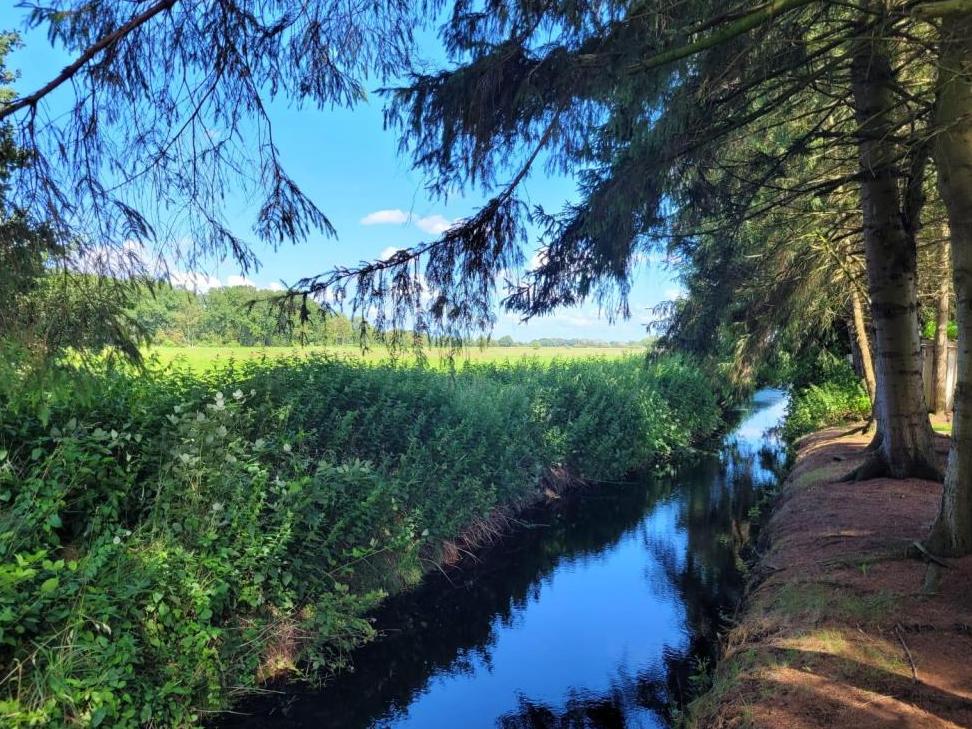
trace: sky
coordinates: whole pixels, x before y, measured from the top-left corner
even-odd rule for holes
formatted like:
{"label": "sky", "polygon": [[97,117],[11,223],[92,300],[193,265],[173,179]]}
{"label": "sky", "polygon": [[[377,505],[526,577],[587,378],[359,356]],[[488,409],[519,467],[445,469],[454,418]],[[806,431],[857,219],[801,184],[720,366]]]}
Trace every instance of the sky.
{"label": "sky", "polygon": [[[453,221],[472,214],[484,197],[480,194],[440,201],[427,194],[422,174],[412,169],[409,158],[401,156],[395,131],[383,129],[383,98],[371,92],[367,101],[351,109],[299,109],[276,102],[271,115],[285,168],[338,230],[336,239],[314,234],[306,243],[283,246],[276,251],[256,245],[262,268],[244,281],[236,267],[226,262],[212,264],[202,271],[185,272],[185,280],[225,285],[251,283],[261,288],[276,287],[339,265],[354,264],[432,239]],[[508,335],[523,341],[543,337],[572,337],[622,341],[644,338],[652,307],[679,294],[676,274],[661,261],[652,260],[639,265],[630,295],[631,319],[611,323],[591,304],[557,311],[551,315],[522,324],[517,316],[499,311],[493,337]],[[51,47],[43,33],[23,31],[24,11],[4,3],[0,10],[0,28],[21,31],[25,44],[8,58],[8,67],[18,70],[17,92],[28,93],[47,81],[70,61],[63,51]],[[555,211],[576,195],[573,181],[560,175],[548,175],[539,165],[526,181],[523,189],[525,202]],[[230,199],[230,219],[251,222],[256,216],[255,204]],[[439,57],[436,39],[430,35],[421,40],[423,57]],[[252,233],[244,226],[237,231],[252,240]]]}

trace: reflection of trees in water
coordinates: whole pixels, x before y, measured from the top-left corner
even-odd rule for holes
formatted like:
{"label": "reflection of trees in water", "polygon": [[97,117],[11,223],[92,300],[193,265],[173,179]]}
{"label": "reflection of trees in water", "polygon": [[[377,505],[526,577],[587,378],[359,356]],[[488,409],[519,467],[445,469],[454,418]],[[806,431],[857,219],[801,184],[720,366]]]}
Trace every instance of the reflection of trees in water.
{"label": "reflection of trees in water", "polygon": [[682,480],[678,503],[678,528],[685,536],[684,545],[678,540],[648,539],[644,545],[652,554],[672,588],[679,596],[690,638],[686,650],[665,655],[667,689],[670,697],[678,703],[690,698],[690,677],[701,659],[712,661],[718,649],[717,635],[725,615],[737,606],[744,591],[744,551],[752,543],[752,508],[757,504],[760,490],[771,483],[781,455],[778,447],[772,446],[755,451],[748,444],[731,441],[722,451],[719,458],[699,465],[694,477]]}
{"label": "reflection of trees in water", "polygon": [[[274,726],[356,727],[381,726],[403,713],[435,676],[474,672],[477,661],[489,665],[498,625],[510,626],[562,563],[597,557],[635,528],[656,566],[647,568],[659,594],[674,593],[683,607],[687,639],[679,645],[665,647],[659,663],[632,676],[619,668],[609,691],[596,693],[573,691],[556,707],[521,696],[518,710],[498,719],[504,729],[638,726],[635,715],[655,724],[665,721],[671,701],[685,700],[697,658],[712,658],[722,615],[734,607],[743,593],[743,578],[739,569],[751,529],[750,511],[771,469],[771,457],[751,451],[747,445],[729,441],[719,458],[709,457],[680,472],[676,489],[668,478],[633,487],[601,487],[562,505],[557,512],[533,515],[547,526],[520,530],[477,561],[467,560],[446,575],[430,575],[419,589],[390,599],[374,616],[384,637],[354,653],[355,672],[343,675],[318,692],[288,693],[281,699],[256,700],[244,709],[255,713],[251,726],[264,726],[271,711]],[[676,532],[653,533],[645,516],[663,501],[676,511]],[[246,719],[230,722],[245,727]]]}
{"label": "reflection of trees in water", "polygon": [[545,703],[531,700],[525,696],[518,697],[518,709],[501,717],[497,720],[497,726],[503,729],[617,729],[642,725],[632,721],[634,713],[649,712],[651,724],[655,725],[668,714],[668,701],[664,675],[645,670],[632,677],[620,667],[609,690],[595,693],[571,689],[566,695],[562,706],[553,707]]}
{"label": "reflection of trees in water", "polygon": [[[385,636],[355,652],[353,659],[355,670],[330,682],[321,692],[288,693],[281,698],[267,697],[253,700],[241,710],[255,715],[250,726],[264,726],[266,713],[275,712],[275,726],[364,727],[404,711],[436,674],[470,672],[476,658],[488,664],[497,625],[509,626],[530,600],[538,599],[541,588],[560,563],[596,557],[635,527],[655,502],[658,492],[670,488],[605,487],[564,503],[558,511],[535,514],[533,518],[547,525],[520,530],[480,557],[480,561],[466,560],[445,575],[430,574],[418,589],[389,599],[375,614],[376,626]],[[248,720],[236,718],[226,723],[246,727]]]}
{"label": "reflection of trees in water", "polygon": [[614,727],[621,728],[626,726],[624,704],[614,692],[596,696],[578,696],[568,695],[564,709],[557,709],[520,697],[517,713],[505,715],[498,720],[497,725],[503,729],[564,729],[578,727]]}

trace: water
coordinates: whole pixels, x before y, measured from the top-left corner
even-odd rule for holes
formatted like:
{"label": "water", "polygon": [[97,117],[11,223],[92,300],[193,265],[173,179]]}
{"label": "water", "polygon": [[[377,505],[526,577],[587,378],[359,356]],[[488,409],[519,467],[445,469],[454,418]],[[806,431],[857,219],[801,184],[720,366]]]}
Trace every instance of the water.
{"label": "water", "polygon": [[445,575],[429,576],[419,589],[389,600],[375,618],[385,637],[355,653],[356,670],[316,690],[299,686],[242,707],[251,717],[233,716],[225,724],[239,727],[430,728],[666,727],[671,703],[689,696],[698,664],[712,659],[722,618],[736,607],[744,586],[743,554],[751,538],[751,511],[760,490],[773,482],[772,462],[779,457],[779,442],[765,431],[781,422],[786,404],[784,392],[765,389],[755,395],[736,429],[724,439],[721,454],[704,457],[673,477],[597,487],[567,500],[560,508],[531,514],[532,527],[521,529],[475,561],[468,559]]}

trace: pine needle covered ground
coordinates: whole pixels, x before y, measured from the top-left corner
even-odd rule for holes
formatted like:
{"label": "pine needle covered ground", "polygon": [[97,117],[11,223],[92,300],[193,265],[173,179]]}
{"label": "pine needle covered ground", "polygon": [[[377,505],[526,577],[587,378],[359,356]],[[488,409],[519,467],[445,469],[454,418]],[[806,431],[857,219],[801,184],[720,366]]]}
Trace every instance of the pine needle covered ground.
{"label": "pine needle covered ground", "polygon": [[[912,542],[923,538],[938,510],[942,484],[914,479],[840,483],[839,479],[863,460],[868,436],[848,435],[846,425],[817,432],[799,443],[797,463],[783,489],[780,503],[767,528],[770,547],[756,568],[760,581],[751,593],[740,622],[728,635],[726,655],[715,673],[711,689],[693,704],[686,725],[700,728],[821,729],[828,727],[938,729],[972,727],[972,557],[948,561],[949,567],[933,567],[909,554]],[[947,442],[939,435],[938,451],[947,450]]]}

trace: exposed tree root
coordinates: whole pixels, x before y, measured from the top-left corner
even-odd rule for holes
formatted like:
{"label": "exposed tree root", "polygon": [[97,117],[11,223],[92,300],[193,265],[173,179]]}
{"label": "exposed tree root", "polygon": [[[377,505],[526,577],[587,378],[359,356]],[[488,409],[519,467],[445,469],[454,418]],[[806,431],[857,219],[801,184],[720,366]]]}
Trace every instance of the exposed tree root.
{"label": "exposed tree root", "polygon": [[929,549],[928,545],[922,543],[915,540],[909,547],[909,551],[919,557],[928,561],[933,562],[943,567],[952,568],[952,566],[946,562]]}
{"label": "exposed tree root", "polygon": [[[868,426],[875,423],[875,428],[874,435],[870,443],[866,446],[865,451],[869,453],[871,452],[878,451],[883,443],[884,435],[880,428],[876,428],[876,419],[872,417],[868,422]],[[865,429],[861,432],[867,433],[869,431]]]}
{"label": "exposed tree root", "polygon": [[[867,457],[863,463],[839,479],[840,482],[862,481],[889,476],[890,474],[890,469],[887,461],[879,451],[874,451]],[[869,450],[872,446],[868,446],[866,450]]]}
{"label": "exposed tree root", "polygon": [[949,536],[949,531],[936,522],[929,535],[921,544],[925,554],[935,555],[939,557],[958,558],[972,554],[972,545],[957,543]]}
{"label": "exposed tree root", "polygon": [[858,425],[840,434],[839,438],[858,434],[867,434],[872,427],[875,421],[871,418],[861,425]]}
{"label": "exposed tree root", "polygon": [[839,482],[864,481],[877,478],[889,477],[894,478],[916,478],[942,482],[944,478],[944,474],[940,468],[924,459],[917,459],[907,471],[898,473],[893,472],[887,459],[880,450],[869,450],[873,446],[869,445],[866,450],[869,454],[863,463],[841,478]]}

